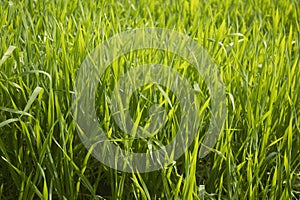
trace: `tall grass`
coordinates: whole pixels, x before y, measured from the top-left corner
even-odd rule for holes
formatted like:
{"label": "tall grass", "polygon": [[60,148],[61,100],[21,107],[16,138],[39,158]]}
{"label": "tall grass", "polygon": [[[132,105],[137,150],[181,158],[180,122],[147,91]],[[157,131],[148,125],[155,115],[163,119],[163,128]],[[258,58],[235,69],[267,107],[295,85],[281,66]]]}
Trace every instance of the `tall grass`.
{"label": "tall grass", "polygon": [[[87,1],[71,0],[41,1],[25,0],[21,1],[0,1],[0,184],[0,199],[173,199],[300,199],[300,72],[299,68],[300,42],[300,5],[298,0],[235,1],[231,0],[224,1],[210,0],[194,1],[175,0],[159,1],[142,0],[136,1]],[[215,147],[210,154],[203,159],[198,159],[201,134],[197,135],[193,143],[185,154],[169,167],[154,172],[133,174],[121,172],[108,168],[92,157],[89,151],[84,148],[75,130],[76,126],[72,114],[72,98],[76,73],[85,56],[96,46],[115,34],[126,30],[144,27],[158,27],[172,29],[187,34],[207,50],[217,65],[226,87],[228,115]],[[118,78],[123,71],[141,63],[135,57],[143,56],[142,62],[148,62],[152,59],[168,64],[173,62],[174,68],[192,81],[195,77],[189,66],[172,55],[149,51],[126,55],[114,62],[103,78],[111,90],[115,82],[110,77]],[[99,94],[99,106],[97,109],[101,125],[111,134],[122,133],[114,125],[106,103]],[[141,88],[141,93],[147,96],[146,100],[133,98],[132,103],[137,112],[133,113],[145,120],[144,106],[156,91],[152,88]],[[176,118],[166,125],[165,133],[176,133]],[[200,95],[206,100],[209,96],[204,85],[200,83]],[[204,126],[209,118],[209,113],[205,111],[203,119]],[[165,103],[160,95],[157,99],[161,104]],[[169,92],[172,103],[177,100]],[[104,88],[99,85],[100,95]]]}

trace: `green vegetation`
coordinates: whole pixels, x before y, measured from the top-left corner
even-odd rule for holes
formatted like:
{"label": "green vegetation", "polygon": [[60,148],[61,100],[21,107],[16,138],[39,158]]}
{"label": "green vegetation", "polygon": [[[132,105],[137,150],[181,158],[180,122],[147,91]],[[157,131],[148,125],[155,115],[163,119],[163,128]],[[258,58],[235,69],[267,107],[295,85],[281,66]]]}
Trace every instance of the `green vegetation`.
{"label": "green vegetation", "polygon": [[[267,0],[263,1],[247,0],[204,0],[200,1],[168,0],[85,1],[71,0],[38,1],[33,0],[9,1],[0,1],[0,199],[189,199],[300,199],[300,51],[300,4],[298,0]],[[215,147],[204,159],[197,159],[201,138],[200,132],[186,153],[171,166],[157,171],[146,173],[125,173],[108,168],[93,157],[80,141],[72,113],[72,98],[76,74],[85,57],[99,44],[115,34],[127,30],[144,27],[156,27],[172,29],[188,35],[206,49],[216,64],[226,87],[228,115]],[[129,54],[115,61],[102,79],[110,92],[122,71],[143,63],[148,63],[153,60],[166,64],[174,63],[174,68],[191,81],[197,79],[190,66],[170,53],[143,50]],[[98,102],[100,106],[96,109],[99,116],[101,126],[111,134],[126,136],[114,124],[106,102],[101,93],[106,88],[99,84]],[[139,96],[137,91],[131,101],[133,116],[143,124],[147,122],[147,113],[142,110],[148,102],[153,103],[153,93],[160,93],[149,86],[140,89],[145,99],[134,98]],[[163,130],[168,136],[159,138],[165,145],[176,133],[176,117],[181,115],[177,112]],[[204,84],[199,82],[200,91],[199,98],[208,99],[209,95]],[[209,112],[202,112],[203,132],[208,125]],[[155,101],[162,104],[168,104],[161,94]],[[145,144],[141,142],[132,146],[146,150]],[[176,98],[168,91],[171,96],[172,103],[176,103]]]}

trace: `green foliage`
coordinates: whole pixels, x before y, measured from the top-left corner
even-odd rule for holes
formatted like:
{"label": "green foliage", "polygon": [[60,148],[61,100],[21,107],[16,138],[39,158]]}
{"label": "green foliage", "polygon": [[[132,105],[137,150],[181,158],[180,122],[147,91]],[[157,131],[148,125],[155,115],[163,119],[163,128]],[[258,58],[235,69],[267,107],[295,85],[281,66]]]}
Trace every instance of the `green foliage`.
{"label": "green foliage", "polygon": [[[274,0],[256,1],[252,0],[224,1],[213,0],[191,1],[178,0],[92,1],[69,0],[43,1],[24,0],[20,1],[0,1],[0,199],[181,199],[300,199],[300,72],[299,68],[300,42],[300,5],[298,0]],[[141,27],[158,27],[172,29],[187,34],[207,50],[217,65],[226,87],[228,116],[215,148],[204,160],[197,157],[201,141],[201,135],[207,126],[209,118],[208,108],[204,108],[202,120],[203,128],[187,152],[169,167],[154,172],[130,174],[109,169],[91,156],[91,152],[85,149],[78,136],[72,114],[72,97],[77,70],[85,57],[97,45],[119,32]],[[177,112],[176,97],[164,88],[157,90],[148,84],[132,97],[132,114],[137,123],[145,124],[147,120],[147,110],[155,101],[167,107],[171,121],[166,124],[164,132],[168,136],[160,138],[162,143],[167,142],[176,134],[179,113]],[[189,65],[172,54],[151,50],[131,53],[115,61],[102,79],[109,86],[108,93],[123,72],[137,65],[154,61],[171,65],[191,81],[198,79]],[[98,99],[100,104],[97,110],[102,128],[117,138],[124,135],[114,124],[106,101],[100,92],[106,89],[103,85],[99,85]],[[199,82],[199,98],[203,105],[207,105],[209,97],[205,84]],[[144,151],[155,143],[142,142],[130,146]],[[153,95],[165,91],[155,99]]]}

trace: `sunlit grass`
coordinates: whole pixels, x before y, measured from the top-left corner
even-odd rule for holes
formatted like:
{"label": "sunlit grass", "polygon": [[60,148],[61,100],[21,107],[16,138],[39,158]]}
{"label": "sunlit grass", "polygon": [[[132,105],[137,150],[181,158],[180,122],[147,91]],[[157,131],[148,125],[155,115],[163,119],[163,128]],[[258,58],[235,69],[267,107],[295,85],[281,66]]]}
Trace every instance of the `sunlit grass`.
{"label": "sunlit grass", "polygon": [[[0,198],[9,199],[178,199],[210,198],[215,199],[300,199],[300,79],[299,61],[300,23],[300,5],[298,0],[258,1],[251,0],[237,1],[230,0],[224,1],[211,0],[195,1],[172,0],[162,1],[139,0],[135,1],[82,1],[76,0],[40,1],[25,0],[21,1],[0,1]],[[226,88],[228,115],[214,150],[205,159],[198,159],[198,152],[200,148],[201,134],[196,137],[194,142],[186,153],[168,168],[149,173],[133,174],[120,172],[108,168],[92,157],[82,144],[77,134],[72,112],[72,102],[76,73],[87,54],[99,44],[118,32],[143,27],[169,28],[188,35],[206,49],[217,65]],[[158,54],[148,51],[149,56],[144,52],[124,56],[112,64],[104,78],[111,87],[124,69],[154,60],[167,64],[172,63],[177,70],[192,81],[195,77],[188,65],[168,54]],[[101,127],[108,130],[108,134],[123,134],[114,124],[106,102],[100,94],[98,111]],[[146,101],[135,99],[137,95],[132,97],[137,111],[134,117],[145,116],[148,112],[142,112]],[[176,132],[176,116],[165,127],[171,139]],[[201,91],[198,96],[205,101],[209,95],[204,84],[199,83]],[[141,88],[142,92],[151,100],[154,89]],[[206,112],[202,122],[206,126],[210,115]],[[145,150],[146,146],[142,142],[134,146]],[[160,103],[168,103],[160,95],[157,99]],[[141,56],[145,59],[141,61],[134,58]],[[177,98],[171,96],[173,103]]]}

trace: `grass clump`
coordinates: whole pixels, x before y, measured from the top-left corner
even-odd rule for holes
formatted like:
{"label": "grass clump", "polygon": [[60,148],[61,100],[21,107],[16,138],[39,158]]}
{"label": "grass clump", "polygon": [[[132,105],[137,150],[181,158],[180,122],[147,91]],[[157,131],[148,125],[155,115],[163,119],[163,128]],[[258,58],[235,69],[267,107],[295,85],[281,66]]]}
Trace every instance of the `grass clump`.
{"label": "grass clump", "polygon": [[[209,0],[197,1],[174,0],[160,1],[141,0],[137,1],[84,1],[74,0],[41,1],[24,0],[20,1],[0,1],[0,177],[0,198],[9,199],[186,199],[300,199],[300,79],[299,60],[300,26],[299,22],[300,5],[298,0],[268,0],[259,2],[254,0],[226,1]],[[212,152],[202,160],[197,158],[200,145],[201,134],[197,135],[193,143],[185,154],[169,167],[154,172],[130,174],[121,172],[108,168],[92,157],[89,151],[85,149],[77,134],[72,112],[72,98],[77,70],[84,59],[93,48],[115,34],[127,30],[145,27],[156,27],[172,29],[188,35],[206,49],[216,64],[226,87],[228,115],[224,127]],[[112,73],[118,78],[125,66],[129,68],[134,67],[135,57],[145,56],[142,61],[146,63],[152,59],[168,64],[173,62],[174,68],[192,81],[194,77],[189,65],[177,60],[170,54],[147,52],[126,55],[113,63],[103,78],[113,87]],[[103,127],[112,133],[122,133],[114,125],[106,102],[101,100],[101,85],[99,85],[99,100],[98,115]],[[133,95],[131,103],[139,109],[131,115],[148,116],[143,110],[145,104],[154,102],[153,93],[160,92],[146,86],[139,92],[147,97],[146,100],[134,99],[139,94]],[[169,133],[176,133],[176,113],[174,118],[164,129]],[[208,99],[209,95],[204,84],[199,82],[201,94],[198,98]],[[209,119],[209,112],[203,112],[204,131]],[[144,143],[138,143],[135,148],[147,149]],[[160,93],[155,101],[165,103]],[[176,98],[170,93],[171,102],[176,102]],[[168,138],[157,138],[165,142],[174,136]]]}

